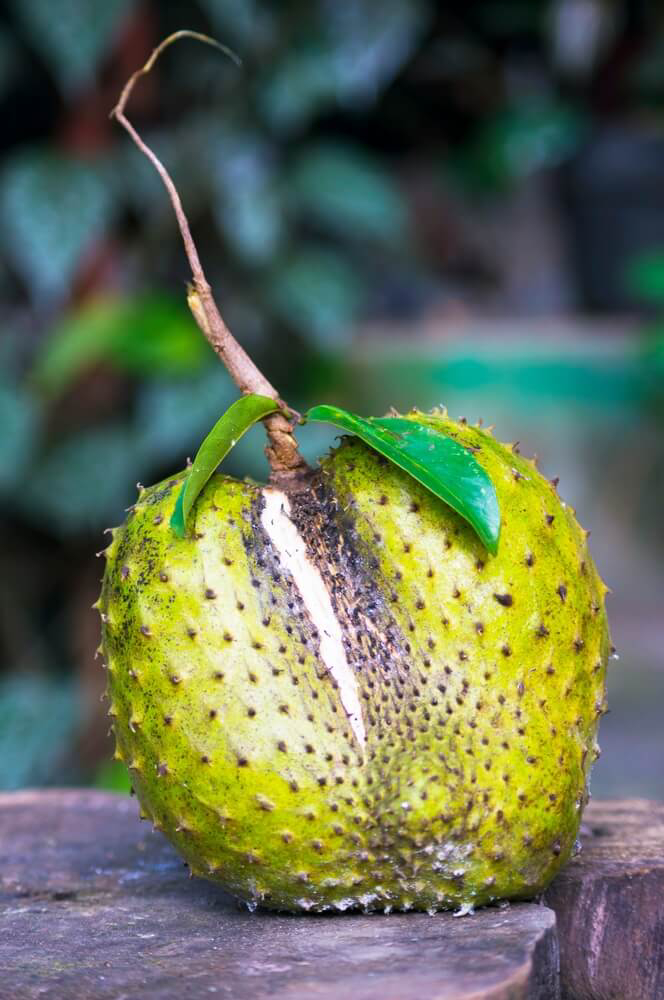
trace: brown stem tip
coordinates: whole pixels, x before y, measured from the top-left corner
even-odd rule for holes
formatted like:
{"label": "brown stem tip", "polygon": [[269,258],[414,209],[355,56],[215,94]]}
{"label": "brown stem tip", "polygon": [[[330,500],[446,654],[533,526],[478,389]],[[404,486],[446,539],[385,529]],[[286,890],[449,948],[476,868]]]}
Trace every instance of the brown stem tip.
{"label": "brown stem tip", "polygon": [[[189,38],[216,47],[240,66],[240,61],[232,51],[208,36],[188,30],[180,30],[167,37],[154,50],[144,66],[133,74],[127,82],[111,114],[126,130],[139,150],[150,160],[166,188],[176,217],[193,278],[187,297],[189,308],[200,329],[224,364],[242,394],[257,393],[280,401],[284,409],[290,410],[281,400],[277,391],[257,367],[231,333],[222,318],[205,275],[178,191],[168,171],[154,152],[143,140],[125,115],[125,108],[137,81],[151,70],[164,50],[181,38]],[[268,438],[266,453],[271,469],[271,478],[279,479],[302,476],[309,469],[299,453],[293,433],[294,425],[281,413],[274,413],[264,419]]]}

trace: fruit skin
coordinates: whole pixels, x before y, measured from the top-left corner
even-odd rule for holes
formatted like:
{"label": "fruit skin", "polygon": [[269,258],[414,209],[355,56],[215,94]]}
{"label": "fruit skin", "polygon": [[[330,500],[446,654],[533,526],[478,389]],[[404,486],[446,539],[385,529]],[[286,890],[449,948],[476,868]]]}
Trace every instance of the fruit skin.
{"label": "fruit skin", "polygon": [[450,908],[533,896],[543,889],[574,850],[604,699],[609,640],[603,586],[573,512],[530,462],[483,430],[449,420],[443,413],[408,415],[438,428],[470,449],[494,482],[503,516],[498,556],[490,556],[469,526],[446,505],[356,439],[346,439],[291,501],[291,514],[328,588],[362,703],[367,740],[362,748],[347,716],[334,678],[320,654],[320,636],[262,524],[263,487],[214,476],[196,503],[188,539],[177,539],[168,525],[183,475],[141,493],[124,526],[114,531],[99,605],[117,756],[126,762],[145,815],[172,840],[196,874],[213,879],[249,903],[290,910]]}

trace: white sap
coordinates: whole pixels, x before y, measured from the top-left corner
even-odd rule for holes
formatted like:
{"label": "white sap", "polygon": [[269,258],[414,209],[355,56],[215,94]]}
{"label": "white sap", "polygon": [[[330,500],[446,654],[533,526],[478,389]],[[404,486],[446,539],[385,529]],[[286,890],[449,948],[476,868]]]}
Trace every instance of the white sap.
{"label": "white sap", "polygon": [[320,572],[308,556],[305,542],[289,515],[291,510],[289,499],[282,491],[267,488],[263,490],[265,506],[261,516],[262,524],[279,555],[281,564],[291,575],[312,621],[320,636],[320,657],[337,684],[341,701],[358,743],[364,748],[366,736],[356,677],[346,658],[341,627],[335,615],[330,597]]}

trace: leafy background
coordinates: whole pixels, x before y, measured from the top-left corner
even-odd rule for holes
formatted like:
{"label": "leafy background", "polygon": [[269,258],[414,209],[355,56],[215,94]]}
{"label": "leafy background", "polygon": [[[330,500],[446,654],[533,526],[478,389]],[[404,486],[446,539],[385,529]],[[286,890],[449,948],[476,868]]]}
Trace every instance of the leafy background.
{"label": "leafy background", "polygon": [[[564,494],[593,532],[593,552],[614,592],[610,606],[621,663],[611,665],[611,714],[603,726],[605,757],[592,780],[599,793],[663,795],[659,707],[664,693],[662,603],[664,291],[664,18],[658,4],[594,0],[515,0],[436,3],[431,0],[170,0],[8,0],[0,13],[0,601],[0,787],[81,782],[126,789],[126,776],[111,765],[94,612],[104,528],[120,522],[140,480],[147,483],[179,468],[236,393],[189,318],[184,301],[187,268],[167,201],[158,179],[108,115],[125,80],[162,36],[181,27],[210,32],[242,55],[242,72],[215,52],[183,41],[136,90],[131,115],[177,178],[206,267],[230,326],[295,408],[329,401],[363,414],[446,401],[453,413],[497,423],[498,434],[540,454],[545,473],[561,475]],[[265,475],[259,428],[244,437],[226,463],[233,474]],[[301,436],[310,461],[329,443],[335,431],[311,424]]]}

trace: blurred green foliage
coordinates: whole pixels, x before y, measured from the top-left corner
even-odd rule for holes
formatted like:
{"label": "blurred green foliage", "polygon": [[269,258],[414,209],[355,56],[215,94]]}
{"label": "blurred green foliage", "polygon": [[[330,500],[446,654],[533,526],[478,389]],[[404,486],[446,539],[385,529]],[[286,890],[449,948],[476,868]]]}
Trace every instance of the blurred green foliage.
{"label": "blurred green foliage", "polygon": [[625,278],[627,288],[637,301],[644,303],[652,313],[652,318],[645,322],[641,332],[643,363],[649,374],[650,391],[648,395],[648,401],[653,412],[660,417],[664,417],[664,250],[654,249],[637,255],[628,263]]}
{"label": "blurred green foliage", "polygon": [[[92,557],[106,527],[121,522],[139,479],[147,483],[180,468],[237,393],[186,311],[188,273],[168,199],[156,173],[107,115],[125,81],[163,36],[183,26],[213,34],[240,53],[245,69],[190,41],[172,48],[133,96],[129,114],[174,176],[226,321],[294,407],[301,409],[327,398],[359,409],[378,392],[366,373],[354,385],[348,362],[360,318],[398,317],[405,323],[447,304],[495,294],[501,262],[463,224],[468,211],[504,197],[531,177],[572,157],[593,129],[593,97],[561,78],[551,53],[552,0],[436,4],[433,0],[179,0],[159,5],[146,0],[10,0],[0,16],[0,127],[7,147],[0,165],[0,549],[0,600],[13,610],[0,614],[0,786],[94,777],[109,745],[98,699],[101,671],[92,662],[97,628],[90,611],[99,573]],[[628,84],[654,107],[664,91],[650,40]],[[264,474],[263,439],[258,429],[239,442],[226,468],[236,475]],[[658,307],[664,299],[661,266],[635,261],[633,279]],[[331,440],[328,430],[309,426],[302,431],[303,449],[311,459]],[[96,778],[102,787],[127,788],[123,770],[110,766]],[[76,762],[57,750],[93,740]],[[439,385],[456,377],[453,370],[431,363]],[[404,362],[396,363],[391,376],[404,392]],[[662,338],[648,341],[662,357]],[[430,391],[425,372],[417,387]]]}
{"label": "blurred green foliage", "polygon": [[50,395],[62,393],[92,366],[105,362],[121,371],[144,376],[184,376],[199,371],[210,360],[211,350],[195,325],[184,304],[164,295],[142,297],[134,299],[110,298],[92,300],[75,312],[67,314],[55,328],[38,357],[31,375],[37,388]]}
{"label": "blurred green foliage", "polygon": [[76,735],[81,707],[75,684],[70,680],[45,678],[39,675],[17,674],[0,681],[0,788],[13,789],[29,784],[48,784],[59,774],[75,771],[70,762],[68,769],[66,759],[68,749]]}
{"label": "blurred green foliage", "polygon": [[94,0],[59,0],[56,17],[51,0],[11,0],[19,27],[46,62],[64,94],[68,95],[93,82],[98,65],[117,31],[121,21],[132,5],[132,0],[104,0],[103,5]]}
{"label": "blurred green foliage", "polygon": [[452,172],[459,182],[470,191],[494,194],[512,186],[521,179],[543,168],[552,167],[568,159],[579,146],[588,124],[580,108],[567,105],[559,99],[539,98],[509,106],[479,126],[476,132],[451,161]]}
{"label": "blurred green foliage", "polygon": [[0,215],[3,233],[3,249],[36,301],[62,296],[66,293],[85,250],[106,228],[112,217],[112,193],[98,170],[81,160],[46,150],[35,149],[19,153],[5,164],[0,179]]}
{"label": "blurred green foliage", "polygon": [[629,262],[626,272],[626,284],[629,290],[642,301],[652,306],[661,307],[664,303],[664,250],[657,249],[640,254]]}

